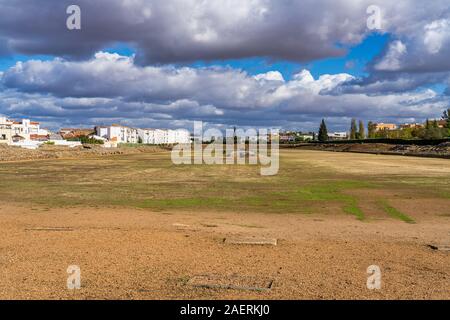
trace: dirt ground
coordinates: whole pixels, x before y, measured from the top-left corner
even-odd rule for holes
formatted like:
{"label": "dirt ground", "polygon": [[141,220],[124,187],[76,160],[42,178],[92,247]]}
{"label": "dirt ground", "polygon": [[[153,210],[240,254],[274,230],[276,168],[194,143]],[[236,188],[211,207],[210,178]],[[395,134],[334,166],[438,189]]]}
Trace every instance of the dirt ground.
{"label": "dirt ground", "polygon": [[154,146],[150,146],[128,147],[124,146],[117,148],[106,149],[99,145],[92,145],[84,147],[69,148],[67,147],[47,145],[42,146],[38,149],[34,150],[25,149],[18,147],[13,147],[2,144],[0,144],[0,162],[23,161],[30,161],[54,159],[79,159],[90,158],[98,156],[127,155],[145,152],[160,152],[164,150],[168,150],[162,147]]}
{"label": "dirt ground", "polygon": [[[407,189],[399,189],[397,194],[389,194],[391,205],[414,219],[415,223],[407,223],[372,209],[370,203],[373,199],[388,196],[388,191],[381,189],[354,189],[346,192],[366,201],[361,204],[370,219],[361,221],[350,215],[343,215],[339,201],[316,202],[309,213],[276,213],[238,210],[220,211],[204,209],[182,210],[175,208],[160,210],[105,206],[78,206],[54,207],[33,203],[12,203],[0,196],[0,299],[450,299],[450,253],[431,248],[450,244],[450,215],[448,198],[406,197]],[[432,177],[447,178],[450,171],[447,159],[422,159],[367,155],[331,154],[328,162],[322,159],[327,153],[306,151],[283,154],[283,159],[295,166],[300,154],[299,166],[312,162],[315,167],[350,175],[359,173],[398,176],[402,179]],[[197,276],[207,276],[219,285],[239,283],[246,287],[250,279],[270,282],[270,290],[258,290],[200,287],[192,285]],[[372,265],[381,267],[382,285],[381,290],[368,290],[367,285],[367,268]],[[67,290],[67,267],[75,264],[81,268],[81,290]],[[240,245],[230,244],[223,240],[236,238],[277,239],[277,246]],[[342,165],[350,157],[352,165]]]}
{"label": "dirt ground", "polygon": [[[0,298],[7,299],[256,299],[450,299],[450,254],[430,249],[429,244],[450,243],[449,218],[432,220],[412,225],[390,220],[373,223],[362,223],[347,216],[312,216],[260,214],[154,213],[143,210],[122,210],[78,208],[66,210],[32,211],[27,207],[14,207],[2,204],[0,212],[1,225]],[[190,286],[188,280],[199,275],[226,277],[234,276],[273,279],[272,289],[266,292],[200,288]],[[226,245],[224,239],[237,236],[277,238],[278,246]],[[379,265],[382,271],[382,289],[373,291],[366,289],[367,269],[371,265]],[[67,269],[69,265],[80,265],[82,289],[73,291],[66,289]]]}

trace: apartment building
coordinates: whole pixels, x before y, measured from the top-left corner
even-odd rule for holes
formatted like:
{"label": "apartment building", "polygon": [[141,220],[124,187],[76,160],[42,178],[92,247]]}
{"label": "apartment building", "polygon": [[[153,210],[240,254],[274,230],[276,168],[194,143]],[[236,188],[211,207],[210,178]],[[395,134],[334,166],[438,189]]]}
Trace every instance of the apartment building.
{"label": "apartment building", "polygon": [[44,141],[48,140],[49,134],[47,130],[40,128],[40,123],[25,119],[21,121],[13,121],[8,119],[4,117],[0,117],[0,143],[4,143],[11,144],[15,142],[26,141]]}
{"label": "apartment building", "polygon": [[117,125],[113,125],[109,126],[104,126],[96,127],[96,131],[97,135],[110,141],[114,141],[118,143],[139,143],[155,145],[186,143],[190,143],[191,141],[189,132],[185,130],[176,130],[154,129],[141,129],[133,128]]}
{"label": "apartment building", "polygon": [[400,124],[400,129],[419,129],[424,127],[424,124],[416,123],[406,123],[401,125]]}
{"label": "apartment building", "polygon": [[395,124],[383,123],[380,123],[376,124],[376,131],[393,130],[395,130],[399,127]]}
{"label": "apartment building", "polygon": [[19,141],[23,140],[28,141],[40,141],[47,140],[49,135],[48,131],[40,128],[40,123],[31,121],[32,120],[24,119],[20,122],[16,121],[12,121],[13,141]]}
{"label": "apartment building", "polygon": [[95,130],[97,135],[108,140],[109,141],[113,141],[119,143],[139,143],[139,138],[138,129],[128,127],[114,124],[110,126],[106,126],[96,127]]}
{"label": "apartment building", "polygon": [[346,132],[335,132],[331,133],[328,133],[328,136],[329,140],[347,140],[349,138],[349,134]]}
{"label": "apartment building", "polygon": [[138,134],[143,144],[155,144],[155,130],[153,129],[138,129]]}
{"label": "apartment building", "polygon": [[180,129],[178,130],[167,130],[168,138],[168,143],[171,144],[179,144],[177,143],[183,144],[187,144],[191,143],[191,135],[189,131]]}
{"label": "apartment building", "polygon": [[7,119],[3,117],[0,117],[0,144],[11,144],[12,142],[12,122]]}

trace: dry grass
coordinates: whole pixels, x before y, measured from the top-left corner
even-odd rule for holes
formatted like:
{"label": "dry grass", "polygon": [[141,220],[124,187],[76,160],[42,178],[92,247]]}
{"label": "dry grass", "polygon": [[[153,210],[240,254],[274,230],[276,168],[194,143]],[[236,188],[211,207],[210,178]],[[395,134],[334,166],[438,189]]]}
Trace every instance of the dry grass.
{"label": "dry grass", "polygon": [[[177,210],[197,210],[284,213],[314,213],[321,207],[338,204],[342,212],[353,215],[362,221],[370,216],[370,212],[364,212],[361,204],[367,200],[367,196],[358,194],[358,190],[369,190],[373,201],[384,201],[404,199],[443,199],[450,193],[450,166],[448,160],[416,159],[397,157],[380,157],[368,155],[342,154],[308,151],[282,151],[280,173],[274,177],[261,177],[257,166],[176,166],[172,164],[168,153],[148,153],[90,159],[3,163],[0,167],[0,180],[7,182],[0,185],[0,201],[6,201],[36,204],[50,208],[73,206],[104,207],[120,206],[164,211]],[[392,216],[387,206],[383,206],[387,217]],[[383,191],[382,196],[377,196],[379,191]]]}

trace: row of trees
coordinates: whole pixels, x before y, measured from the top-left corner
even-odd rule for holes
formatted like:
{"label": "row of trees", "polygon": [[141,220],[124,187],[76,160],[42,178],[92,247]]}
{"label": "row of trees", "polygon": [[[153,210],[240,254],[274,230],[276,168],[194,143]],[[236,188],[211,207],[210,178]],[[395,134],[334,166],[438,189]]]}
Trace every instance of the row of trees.
{"label": "row of trees", "polygon": [[101,140],[98,140],[92,137],[86,136],[78,136],[80,137],[68,138],[67,137],[67,141],[78,141],[82,143],[83,144],[90,144],[101,145],[105,143]]}
{"label": "row of trees", "polygon": [[[366,138],[365,131],[365,127],[363,121],[360,120],[358,125],[357,126],[357,121],[356,119],[352,119],[351,123],[350,134],[350,138],[351,140],[364,139]],[[329,140],[328,132],[326,124],[324,119],[323,119],[320,126],[319,130],[318,139],[320,142],[324,142]]]}
{"label": "row of trees", "polygon": [[357,127],[357,123],[356,119],[352,119],[351,122],[350,135],[350,139],[353,140],[366,139],[365,130],[364,124],[362,120],[359,120],[359,124]]}
{"label": "row of trees", "polygon": [[[450,108],[443,112],[442,119],[446,121],[444,128],[441,128],[437,120],[431,121],[427,119],[424,127],[406,128],[395,130],[377,130],[377,127],[376,123],[369,121],[367,128],[367,136],[363,121],[354,119],[351,120],[349,140],[360,140],[368,138],[371,139],[379,138],[398,139],[440,139],[450,137]],[[318,139],[321,143],[329,140],[328,132],[325,120],[322,120],[319,131]]]}

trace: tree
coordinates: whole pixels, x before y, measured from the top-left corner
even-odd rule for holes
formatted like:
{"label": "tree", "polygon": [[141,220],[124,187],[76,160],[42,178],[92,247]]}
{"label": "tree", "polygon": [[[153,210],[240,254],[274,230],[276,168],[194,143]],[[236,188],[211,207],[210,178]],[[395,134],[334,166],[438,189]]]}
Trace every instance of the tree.
{"label": "tree", "polygon": [[356,119],[352,119],[351,122],[350,135],[350,139],[352,140],[356,140],[357,138],[357,128]]}
{"label": "tree", "polygon": [[432,121],[431,122],[428,118],[426,121],[425,127],[422,131],[420,135],[420,138],[429,140],[436,139],[441,139],[448,135],[447,129],[445,129],[439,128],[438,122],[436,120]]}
{"label": "tree", "polygon": [[372,139],[376,137],[376,124],[371,121],[369,121],[368,124],[368,138]]}
{"label": "tree", "polygon": [[320,126],[319,131],[318,138],[320,142],[324,142],[328,140],[328,133],[326,125],[325,120],[323,119]]}
{"label": "tree", "polygon": [[441,119],[446,120],[446,124],[445,126],[448,132],[448,136],[450,136],[450,108],[448,108],[443,114],[443,118]]}
{"label": "tree", "polygon": [[365,139],[365,129],[363,121],[360,120],[359,123],[359,128],[357,136],[358,136],[358,139]]}
{"label": "tree", "polygon": [[447,124],[450,124],[450,108],[448,109],[445,111],[444,111],[442,119],[445,120],[447,120]]}
{"label": "tree", "polygon": [[138,139],[138,144],[142,144],[143,142],[142,138],[139,136]]}

